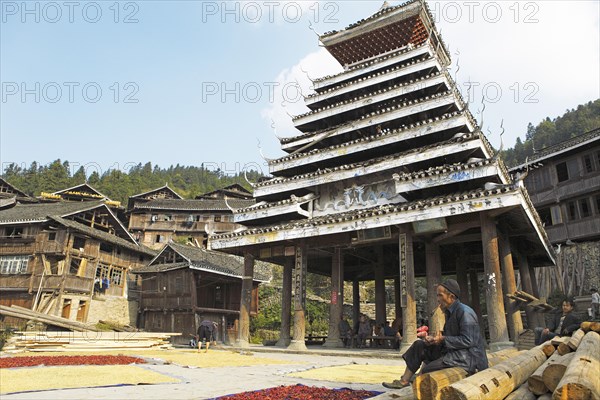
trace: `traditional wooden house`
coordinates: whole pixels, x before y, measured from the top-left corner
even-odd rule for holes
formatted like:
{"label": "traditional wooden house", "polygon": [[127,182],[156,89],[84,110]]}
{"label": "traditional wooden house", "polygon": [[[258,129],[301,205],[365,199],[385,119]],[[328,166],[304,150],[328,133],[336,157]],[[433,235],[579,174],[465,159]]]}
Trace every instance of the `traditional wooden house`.
{"label": "traditional wooden house", "polygon": [[[189,336],[196,333],[200,323],[204,320],[210,320],[218,324],[217,340],[224,341],[237,337],[243,266],[243,258],[192,246],[168,243],[148,265],[135,271],[141,281],[140,318],[139,326],[148,331],[163,331],[180,332],[184,334],[177,340],[185,342],[189,340]],[[258,312],[258,283],[268,280],[269,266],[264,263],[256,269],[262,269],[253,279],[251,291],[250,315]]]}
{"label": "traditional wooden house", "polygon": [[[527,174],[524,183],[539,214],[550,241],[558,249],[557,266],[555,273],[549,274],[542,270],[538,271],[538,284],[533,290],[540,289],[540,296],[547,297],[552,287],[570,295],[584,295],[589,299],[589,288],[600,286],[600,127],[539,151],[528,158],[528,162],[511,169],[514,174]],[[584,310],[590,305],[585,303]]]}
{"label": "traditional wooden house", "polygon": [[[231,196],[227,197],[223,194],[220,198],[216,191],[201,199],[184,199],[166,186],[144,194],[135,196],[129,200],[129,230],[140,243],[157,250],[172,241],[182,241],[202,246],[206,239],[208,232],[225,232],[237,230],[241,226],[234,223],[231,208],[245,207],[255,203],[253,199],[249,200]],[[227,190],[242,195],[238,190]]]}
{"label": "traditional wooden house", "polygon": [[[135,323],[129,317],[127,300],[129,271],[147,264],[156,254],[149,249],[138,245],[110,208],[103,201],[63,202],[18,205],[0,211],[0,305],[16,305],[84,322],[94,323],[101,319],[118,320],[123,323]],[[110,283],[99,300],[94,297],[94,280],[106,278]]]}
{"label": "traditional wooden house", "polygon": [[252,194],[246,189],[242,186],[238,184],[233,184],[223,188],[200,195],[195,197],[198,199],[252,199]]}
{"label": "traditional wooden house", "polygon": [[11,207],[18,203],[35,203],[39,201],[35,198],[30,196],[21,190],[17,188],[8,182],[4,179],[0,177],[0,209],[5,208]]}
{"label": "traditional wooden house", "polygon": [[[553,265],[555,255],[526,191],[519,180],[514,182],[474,119],[447,69],[451,56],[442,40],[426,3],[415,0],[396,6],[384,6],[376,13],[343,29],[319,36],[323,46],[345,67],[342,73],[314,80],[314,92],[304,100],[310,111],[292,118],[300,134],[279,140],[287,155],[267,161],[273,178],[254,184],[255,205],[234,210],[234,220],[248,229],[209,236],[209,248],[245,256],[244,289],[247,294],[255,258],[285,264],[281,343],[289,342],[292,349],[304,349],[305,276],[307,271],[331,276],[330,326],[326,346],[340,346],[337,324],[342,309],[343,281],[353,282],[354,313],[360,312],[359,281],[375,280],[376,318],[379,323],[385,319],[385,279],[394,279],[397,315],[403,316],[403,350],[416,339],[415,275],[427,277],[429,315],[437,306],[434,286],[446,275],[456,275],[462,289],[462,298],[480,314],[480,281],[484,286],[491,348],[500,348],[515,340],[523,328],[521,317],[504,294],[503,282],[509,292],[515,291],[514,261],[529,283],[530,266]],[[239,345],[247,345],[249,336],[249,319],[246,312],[251,299],[247,295],[242,296]],[[290,343],[290,320],[292,268],[294,268],[294,331]],[[531,283],[524,288],[531,293]]]}

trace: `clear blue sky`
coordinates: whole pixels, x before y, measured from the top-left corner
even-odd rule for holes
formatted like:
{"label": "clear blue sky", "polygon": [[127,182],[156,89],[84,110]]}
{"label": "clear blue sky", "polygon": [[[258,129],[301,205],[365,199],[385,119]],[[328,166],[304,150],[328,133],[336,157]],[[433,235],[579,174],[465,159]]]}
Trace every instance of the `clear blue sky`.
{"label": "clear blue sky", "polygon": [[[95,1],[52,2],[0,0],[0,79],[2,86],[0,109],[0,162],[3,168],[12,162],[28,166],[33,160],[45,164],[58,158],[70,161],[75,170],[81,165],[101,173],[112,167],[126,170],[130,165],[149,161],[160,166],[201,164],[233,173],[249,167],[267,172],[258,145],[267,158],[282,156],[276,137],[294,135],[288,115],[306,111],[294,86],[297,80],[306,96],[310,91],[307,73],[312,79],[340,69],[319,45],[315,32],[338,30],[379,10],[382,1],[305,2],[281,1],[214,2],[188,1]],[[466,80],[475,81],[471,108],[477,119],[484,87],[490,100],[484,112],[484,130],[493,144],[499,146],[500,119],[504,119],[505,146],[512,146],[517,136],[524,137],[528,121],[536,124],[546,116],[555,117],[580,104],[600,97],[599,1],[460,2],[428,2],[453,56],[452,76],[456,76],[466,97]]]}

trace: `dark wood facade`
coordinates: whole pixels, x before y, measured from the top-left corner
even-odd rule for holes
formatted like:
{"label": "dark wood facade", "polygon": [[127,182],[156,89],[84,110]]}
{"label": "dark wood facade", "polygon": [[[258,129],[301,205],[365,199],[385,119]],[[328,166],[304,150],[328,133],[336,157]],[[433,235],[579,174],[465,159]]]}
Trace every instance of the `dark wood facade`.
{"label": "dark wood facade", "polygon": [[550,241],[557,250],[557,267],[548,270],[542,269],[537,271],[537,279],[541,296],[548,297],[554,289],[558,289],[568,295],[583,296],[582,301],[584,314],[589,304],[589,288],[600,286],[600,127],[542,150],[529,157],[527,163],[516,167],[511,170],[514,174],[520,175],[527,174],[524,183],[544,225]]}
{"label": "dark wood facade", "polygon": [[[188,242],[194,245],[203,245],[209,232],[225,232],[232,231],[241,227],[233,222],[233,216],[230,207],[250,206],[254,201],[241,198],[247,194],[237,188],[233,187],[225,191],[217,191],[209,193],[196,199],[184,199],[171,189],[166,186],[146,193],[131,197],[128,204],[129,222],[129,229],[138,242],[154,249],[159,249],[171,241],[179,241]],[[225,195],[230,192],[230,196]]]}
{"label": "dark wood facade", "polygon": [[[200,322],[206,318],[218,324],[217,340],[231,342],[236,341],[239,321],[243,262],[240,258],[195,247],[169,243],[150,264],[136,272],[141,287],[140,312],[139,326],[148,331],[170,331],[183,333],[177,340],[185,343],[196,333]],[[258,287],[259,281],[255,280],[253,284],[251,313],[255,315],[258,311]]]}

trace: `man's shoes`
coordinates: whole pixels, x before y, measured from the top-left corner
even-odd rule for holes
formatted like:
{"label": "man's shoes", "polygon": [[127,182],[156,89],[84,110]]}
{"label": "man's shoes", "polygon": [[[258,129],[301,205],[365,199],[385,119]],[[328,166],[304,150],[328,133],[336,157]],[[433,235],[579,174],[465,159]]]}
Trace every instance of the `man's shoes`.
{"label": "man's shoes", "polygon": [[387,388],[394,389],[400,389],[410,386],[410,382],[404,382],[400,380],[395,380],[392,382],[383,382],[382,385]]}

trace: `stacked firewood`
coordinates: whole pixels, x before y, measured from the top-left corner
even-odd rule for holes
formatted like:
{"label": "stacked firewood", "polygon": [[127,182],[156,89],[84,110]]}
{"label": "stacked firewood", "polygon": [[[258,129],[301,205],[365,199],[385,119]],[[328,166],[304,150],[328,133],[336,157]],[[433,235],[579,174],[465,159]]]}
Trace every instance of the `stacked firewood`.
{"label": "stacked firewood", "polygon": [[406,388],[395,393],[397,399],[476,400],[532,400],[536,399],[549,400],[567,399],[572,400],[583,399],[600,400],[600,322],[583,322],[579,330],[570,337],[559,337],[526,351],[518,351],[514,349],[508,349],[493,353],[488,358],[490,362],[490,368],[467,377],[465,371],[459,368],[449,368],[418,376],[415,380],[411,388]]}

